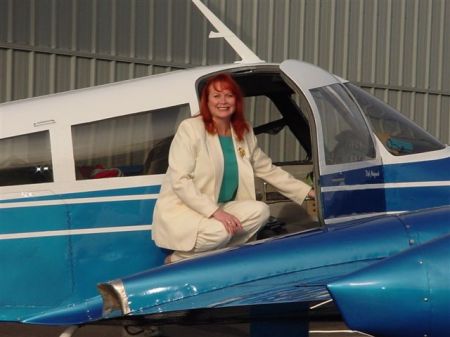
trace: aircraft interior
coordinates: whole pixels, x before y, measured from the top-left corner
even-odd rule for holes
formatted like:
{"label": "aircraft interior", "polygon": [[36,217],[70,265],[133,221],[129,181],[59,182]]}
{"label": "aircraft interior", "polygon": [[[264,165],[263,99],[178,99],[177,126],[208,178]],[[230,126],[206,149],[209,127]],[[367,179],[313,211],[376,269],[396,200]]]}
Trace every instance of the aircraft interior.
{"label": "aircraft interior", "polygon": [[[313,184],[313,161],[310,131],[308,121],[302,110],[301,105],[302,100],[296,92],[288,85],[279,72],[273,71],[262,72],[248,71],[243,71],[234,75],[235,80],[239,83],[245,97],[245,109],[247,117],[252,124],[260,146],[272,159],[275,165],[280,166],[297,178],[311,185]],[[262,200],[269,205],[271,212],[271,217],[266,225],[259,234],[259,238],[301,231],[319,227],[315,200],[306,200],[301,206],[293,202],[274,189],[274,187],[256,177],[256,189],[257,199]]]}

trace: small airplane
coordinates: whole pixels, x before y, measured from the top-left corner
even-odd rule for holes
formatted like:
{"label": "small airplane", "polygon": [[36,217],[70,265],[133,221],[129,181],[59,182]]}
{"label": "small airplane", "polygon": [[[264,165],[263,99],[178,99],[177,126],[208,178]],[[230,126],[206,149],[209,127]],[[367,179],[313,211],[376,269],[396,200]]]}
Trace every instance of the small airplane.
{"label": "small airplane", "polygon": [[[450,275],[450,149],[395,110],[351,83],[310,64],[294,60],[273,64],[263,62],[248,48],[199,0],[192,1],[217,30],[211,37],[224,37],[243,59],[233,64],[201,67],[8,103],[0,104],[0,255],[2,275],[0,282],[0,322],[69,326],[63,336],[71,336],[78,326],[89,324],[155,325],[164,322],[198,322],[239,319],[251,322],[251,336],[308,336],[308,323],[318,306],[332,299],[350,328],[376,336],[445,336],[450,330],[450,301],[448,287]],[[298,206],[262,182],[256,184],[258,198],[270,204],[272,217],[258,240],[239,247],[216,251],[194,259],[163,266],[163,259],[169,252],[156,247],[150,237],[152,214],[166,168],[170,143],[180,121],[198,112],[198,95],[208,76],[223,71],[230,73],[243,89],[248,113],[261,146],[277,164],[315,187],[317,198]]]}

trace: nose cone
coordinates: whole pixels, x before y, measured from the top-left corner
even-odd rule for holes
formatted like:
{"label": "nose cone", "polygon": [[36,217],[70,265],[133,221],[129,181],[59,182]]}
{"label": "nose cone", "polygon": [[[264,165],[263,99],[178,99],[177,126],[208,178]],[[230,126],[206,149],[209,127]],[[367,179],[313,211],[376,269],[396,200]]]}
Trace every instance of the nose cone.
{"label": "nose cone", "polygon": [[400,337],[446,336],[450,330],[450,293],[448,289],[450,277],[450,239],[446,237],[397,255],[348,276],[327,286],[336,303],[350,328],[378,336]]}

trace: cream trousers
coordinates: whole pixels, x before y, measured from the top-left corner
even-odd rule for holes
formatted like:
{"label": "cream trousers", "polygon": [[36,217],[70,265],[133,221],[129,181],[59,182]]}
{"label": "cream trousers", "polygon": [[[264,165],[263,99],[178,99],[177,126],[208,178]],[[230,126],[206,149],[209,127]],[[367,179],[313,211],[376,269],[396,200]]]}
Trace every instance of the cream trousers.
{"label": "cream trousers", "polygon": [[213,218],[205,218],[200,222],[196,242],[194,248],[190,251],[174,251],[170,258],[171,262],[175,262],[183,259],[190,258],[203,253],[210,251],[227,247],[237,246],[245,243],[250,240],[267,220],[270,214],[268,205],[259,201],[247,200],[241,201],[233,201],[220,205],[221,209],[237,217],[241,222],[243,229],[237,233],[233,235],[227,232],[224,225],[219,221]]}

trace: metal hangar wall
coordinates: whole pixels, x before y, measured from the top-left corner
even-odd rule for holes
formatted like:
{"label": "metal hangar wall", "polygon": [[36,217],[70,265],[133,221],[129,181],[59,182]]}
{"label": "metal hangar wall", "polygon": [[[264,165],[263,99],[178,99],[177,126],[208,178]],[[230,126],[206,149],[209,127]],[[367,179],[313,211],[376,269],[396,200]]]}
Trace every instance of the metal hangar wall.
{"label": "metal hangar wall", "polygon": [[[300,59],[317,65],[358,84],[398,109],[446,143],[450,143],[450,19],[450,0],[202,0],[215,13],[253,50],[263,59],[270,62],[279,62],[288,58]],[[0,102],[4,102],[96,85],[201,65],[234,62],[236,55],[222,41],[206,39],[211,27],[189,0],[0,0]]]}

